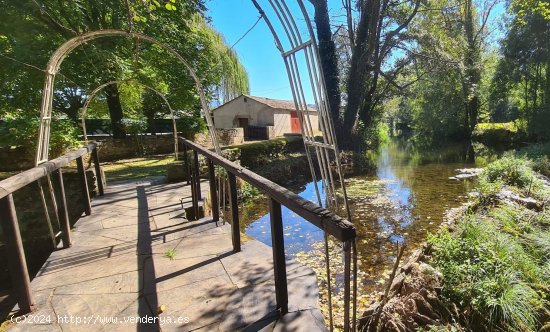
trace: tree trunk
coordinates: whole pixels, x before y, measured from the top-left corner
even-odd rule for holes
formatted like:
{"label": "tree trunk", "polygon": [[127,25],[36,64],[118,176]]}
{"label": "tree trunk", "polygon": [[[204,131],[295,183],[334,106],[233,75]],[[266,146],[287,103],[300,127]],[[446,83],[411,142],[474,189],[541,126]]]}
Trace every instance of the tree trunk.
{"label": "tree trunk", "polygon": [[117,84],[112,84],[105,88],[109,113],[111,121],[113,136],[115,138],[126,138],[126,131],[122,123],[123,114],[122,105],[121,107],[120,97]]}
{"label": "tree trunk", "polygon": [[378,76],[376,67],[375,54],[380,41],[380,34],[377,33],[380,16],[380,1],[368,1],[362,10],[360,20],[358,24],[347,83],[347,104],[344,115],[343,125],[341,133],[345,139],[343,144],[348,148],[354,147],[356,149],[362,144],[352,144],[352,142],[361,143],[349,133],[357,133],[357,120],[361,120],[365,126],[369,125],[372,114],[372,107],[373,95],[376,89]]}
{"label": "tree trunk", "polygon": [[544,98],[544,104],[545,112],[546,112],[550,113],[550,54],[548,54],[546,63],[545,76],[545,86],[543,98]]}
{"label": "tree trunk", "polygon": [[81,104],[71,104],[70,107],[62,111],[68,116],[68,118],[76,123],[79,123],[78,117],[78,113],[82,106]]}
{"label": "tree trunk", "polygon": [[480,58],[480,51],[474,35],[473,5],[472,0],[466,0],[465,5],[464,30],[466,39],[468,43],[465,58],[465,67],[466,93],[465,110],[468,121],[467,131],[468,137],[470,137],[476,125],[479,114],[480,101],[479,98],[479,86],[481,81]]}
{"label": "tree trunk", "polygon": [[319,44],[319,54],[327,91],[328,102],[333,122],[335,126],[335,130],[338,132],[341,126],[340,121],[340,114],[341,96],[339,87],[340,81],[339,82],[338,62],[336,52],[335,44],[332,38],[332,34],[330,26],[330,20],[328,10],[327,0],[311,0],[315,10],[314,18],[317,30],[317,36]]}

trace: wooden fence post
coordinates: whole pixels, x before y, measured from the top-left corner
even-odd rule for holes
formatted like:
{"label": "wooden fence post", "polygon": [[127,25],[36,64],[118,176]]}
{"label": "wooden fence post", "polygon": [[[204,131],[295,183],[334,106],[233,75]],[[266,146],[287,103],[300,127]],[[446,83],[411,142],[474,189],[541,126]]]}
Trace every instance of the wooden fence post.
{"label": "wooden fence post", "polygon": [[63,244],[63,248],[70,248],[71,244],[70,223],[69,218],[63,179],[63,174],[61,168],[54,172],[54,176],[56,177],[56,183],[58,195],[57,200],[58,213],[60,220],[60,225],[62,234]]}
{"label": "wooden fence post", "polygon": [[200,180],[200,176],[199,161],[198,152],[194,150],[193,152],[194,156],[194,166],[195,182],[197,198],[199,201],[202,199],[201,195]]}
{"label": "wooden fence post", "polygon": [[269,204],[270,218],[274,268],[275,286],[277,307],[280,311],[281,316],[288,313],[288,294],[287,283],[286,264],[284,246],[283,228],[282,217],[281,204],[273,199],[269,198]]}
{"label": "wooden fence post", "polygon": [[184,162],[184,166],[186,173],[186,182],[188,186],[191,182],[191,175],[189,162],[188,153],[188,148],[186,144],[185,143],[183,144],[184,150],[184,154],[183,158]]}
{"label": "wooden fence post", "polygon": [[351,279],[350,281],[351,275],[351,245],[350,241],[346,241],[343,243],[344,259],[344,332],[350,332],[350,305]]}
{"label": "wooden fence post", "polygon": [[214,222],[218,222],[219,220],[219,205],[218,200],[216,180],[214,163],[210,160],[208,159],[209,181],[210,187],[210,191],[212,210],[212,217]]}
{"label": "wooden fence post", "polygon": [[190,188],[191,186],[191,193],[193,212],[193,219],[197,221],[199,214],[199,208],[195,182],[195,176],[194,172],[191,172],[190,177],[191,183]]}
{"label": "wooden fence post", "polygon": [[234,174],[228,172],[228,176],[230,191],[230,199],[232,218],[232,222],[231,226],[232,236],[233,250],[235,253],[241,251],[240,228],[238,209],[238,200],[236,178]]}
{"label": "wooden fence post", "polygon": [[97,147],[94,147],[92,151],[92,156],[94,163],[96,176],[96,180],[97,182],[99,195],[102,196],[104,195],[103,176],[102,176],[100,164],[98,155],[97,151]]}
{"label": "wooden fence post", "polygon": [[90,200],[88,184],[86,175],[86,171],[84,166],[83,157],[81,156],[77,158],[77,165],[79,176],[80,181],[81,191],[84,207],[85,214],[88,216],[91,214],[91,204]]}
{"label": "wooden fence post", "polygon": [[10,194],[0,200],[0,223],[2,227],[4,235],[4,240],[6,245],[9,268],[9,271],[19,306],[21,314],[25,314],[33,311],[34,307],[34,302],[30,285],[30,280],[28,272],[24,250],[19,228],[15,207],[12,194]]}

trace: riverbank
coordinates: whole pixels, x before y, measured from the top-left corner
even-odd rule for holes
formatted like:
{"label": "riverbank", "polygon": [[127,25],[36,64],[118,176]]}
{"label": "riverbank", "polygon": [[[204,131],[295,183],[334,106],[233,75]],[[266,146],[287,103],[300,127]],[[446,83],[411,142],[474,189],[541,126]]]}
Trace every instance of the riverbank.
{"label": "riverbank", "polygon": [[550,212],[546,209],[550,198],[550,182],[532,170],[532,162],[508,155],[485,168],[468,204],[448,215],[450,219],[440,231],[430,236],[425,246],[416,252],[401,267],[392,282],[387,297],[381,298],[364,313],[360,324],[365,331],[387,330],[410,331],[428,330],[433,331],[469,330],[482,331],[500,330],[509,331],[548,331],[550,318],[550,303],[548,298],[550,281]]}

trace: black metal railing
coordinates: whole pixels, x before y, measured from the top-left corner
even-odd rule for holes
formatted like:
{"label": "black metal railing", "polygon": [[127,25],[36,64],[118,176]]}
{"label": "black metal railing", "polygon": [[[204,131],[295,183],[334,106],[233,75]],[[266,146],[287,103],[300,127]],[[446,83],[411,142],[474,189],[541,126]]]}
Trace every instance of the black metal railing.
{"label": "black metal railing", "polygon": [[[288,296],[286,267],[281,206],[284,206],[314,225],[343,244],[344,258],[344,295],[344,331],[350,331],[350,326],[355,324],[350,320],[351,302],[351,250],[356,237],[356,229],[350,222],[340,217],[332,212],[309,201],[281,186],[195,143],[180,137],[180,141],[184,148],[184,166],[188,173],[192,190],[192,198],[193,208],[198,211],[199,207],[200,193],[199,154],[205,158],[208,168],[209,187],[214,221],[218,221],[220,215],[218,210],[219,200],[217,187],[218,183],[215,172],[215,165],[222,167],[227,173],[229,185],[229,203],[232,217],[231,229],[233,248],[234,252],[239,252],[241,247],[236,178],[240,178],[258,189],[268,197],[271,227],[272,245],[277,308],[282,316],[288,312]],[[190,148],[192,152],[192,160],[188,161]]]}
{"label": "black metal railing", "polygon": [[92,143],[80,149],[72,152],[0,181],[0,225],[4,233],[4,239],[8,257],[9,271],[15,296],[19,306],[20,314],[30,313],[34,308],[34,302],[21,234],[13,197],[15,192],[32,183],[36,183],[44,177],[53,176],[57,191],[55,201],[56,213],[59,217],[61,231],[54,235],[54,242],[58,239],[62,239],[63,247],[67,248],[71,246],[70,222],[63,178],[62,168],[67,166],[76,159],[82,198],[84,203],[83,209],[86,215],[91,215],[91,206],[86,172],[83,159],[85,155],[90,154],[94,163],[99,195],[104,195],[103,181],[97,151],[98,144]]}

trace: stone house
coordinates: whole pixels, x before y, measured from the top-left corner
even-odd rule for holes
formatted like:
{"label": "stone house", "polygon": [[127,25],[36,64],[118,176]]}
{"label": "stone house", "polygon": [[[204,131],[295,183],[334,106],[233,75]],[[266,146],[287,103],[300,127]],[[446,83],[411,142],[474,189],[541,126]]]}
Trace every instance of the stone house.
{"label": "stone house", "polygon": [[[219,129],[235,128],[242,127],[244,130],[244,135],[246,139],[269,139],[287,134],[300,134],[301,131],[297,112],[293,101],[277,100],[268,98],[245,95],[242,95],[220,106],[213,110],[213,115],[215,127]],[[318,114],[315,109],[308,107],[309,118],[312,129],[315,133],[319,132]]]}

